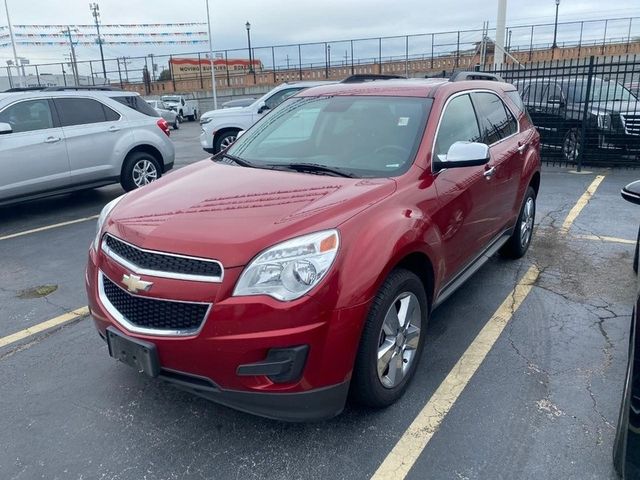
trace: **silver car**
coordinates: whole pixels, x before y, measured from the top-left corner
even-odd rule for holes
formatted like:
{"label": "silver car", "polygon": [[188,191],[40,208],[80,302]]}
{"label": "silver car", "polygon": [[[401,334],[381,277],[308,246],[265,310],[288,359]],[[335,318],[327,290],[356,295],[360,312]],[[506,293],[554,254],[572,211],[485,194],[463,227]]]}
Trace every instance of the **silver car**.
{"label": "silver car", "polygon": [[174,130],[179,129],[180,125],[180,118],[177,112],[168,108],[161,100],[147,99],[146,102],[163,118],[171,125]]}
{"label": "silver car", "polygon": [[119,182],[126,191],[141,187],[158,178],[173,167],[175,155],[174,143],[169,139],[169,125],[138,94],[124,91],[83,90],[71,91],[58,86],[35,91],[0,93],[0,205],[12,202]]}

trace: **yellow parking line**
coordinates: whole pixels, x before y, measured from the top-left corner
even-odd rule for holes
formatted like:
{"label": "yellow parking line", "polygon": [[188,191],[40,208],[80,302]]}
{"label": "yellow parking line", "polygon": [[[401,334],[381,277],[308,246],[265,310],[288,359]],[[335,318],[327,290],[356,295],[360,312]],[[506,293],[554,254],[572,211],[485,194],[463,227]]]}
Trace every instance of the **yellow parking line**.
{"label": "yellow parking line", "polygon": [[4,236],[0,236],[0,241],[10,239],[27,235],[39,232],[57,228],[74,224],[88,221],[97,219],[100,215],[92,215],[94,216],[85,217],[73,220],[50,225],[29,230],[7,235]]}
{"label": "yellow parking line", "polygon": [[607,242],[624,244],[635,245],[637,241],[622,238],[606,236],[590,235],[575,235],[574,237],[579,239],[588,240]]}
{"label": "yellow parking line", "polygon": [[506,298],[477,336],[432,396],[429,401],[408,428],[372,477],[374,480],[402,479],[406,476],[430,440],[439,428],[442,422],[497,340],[512,317],[530,292],[540,273],[536,266],[532,266]]}
{"label": "yellow parking line", "polygon": [[570,211],[560,229],[560,235],[567,235],[574,222],[583,209],[588,203],[605,177],[602,175],[598,175],[589,186],[585,192]]}
{"label": "yellow parking line", "polygon": [[7,336],[0,338],[0,348],[4,347],[41,332],[64,324],[88,315],[89,311],[88,307],[86,306],[70,312],[28,328]]}

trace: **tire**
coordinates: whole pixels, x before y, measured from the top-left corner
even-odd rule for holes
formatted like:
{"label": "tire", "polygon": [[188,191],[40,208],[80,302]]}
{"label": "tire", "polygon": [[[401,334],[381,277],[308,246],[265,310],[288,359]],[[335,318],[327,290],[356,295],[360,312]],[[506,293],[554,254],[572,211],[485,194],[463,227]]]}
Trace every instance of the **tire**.
{"label": "tire", "polygon": [[637,239],[633,263],[633,270],[637,275],[638,271],[639,264],[640,250],[640,230],[639,228]]}
{"label": "tire", "polygon": [[127,156],[123,165],[121,176],[121,184],[124,190],[128,192],[141,187],[161,177],[162,171],[160,164],[155,157],[145,152],[133,152]]}
{"label": "tire", "polygon": [[178,130],[180,127],[180,121],[178,116],[176,114],[176,117],[174,121],[173,126],[172,124],[174,130]]}
{"label": "tire", "polygon": [[230,130],[219,136],[215,143],[214,147],[215,153],[217,153],[229,147],[236,139],[239,130]]}
{"label": "tire", "polygon": [[[376,295],[364,325],[353,373],[351,385],[351,396],[354,401],[362,405],[375,408],[387,407],[395,402],[403,395],[415,373],[423,349],[428,319],[428,299],[422,282],[414,273],[403,269],[395,269],[387,278]],[[396,322],[392,322],[395,313]],[[412,307],[414,314],[410,315]]]}
{"label": "tire", "polygon": [[533,228],[535,221],[536,203],[536,197],[535,190],[529,185],[516,223],[514,231],[509,239],[502,248],[501,252],[505,257],[516,259],[523,257],[527,251],[531,243],[533,232]]}
{"label": "tire", "polygon": [[580,126],[575,126],[568,129],[563,138],[561,149],[563,158],[568,163],[577,163],[580,154],[583,147],[582,134]]}
{"label": "tire", "polygon": [[[628,362],[624,389],[617,424],[613,450],[613,460],[614,468],[620,477],[623,473],[623,466],[626,461],[625,456],[629,415],[631,401],[632,383],[635,353],[634,321],[631,322],[631,329]],[[633,319],[635,319],[636,312],[634,310]]]}

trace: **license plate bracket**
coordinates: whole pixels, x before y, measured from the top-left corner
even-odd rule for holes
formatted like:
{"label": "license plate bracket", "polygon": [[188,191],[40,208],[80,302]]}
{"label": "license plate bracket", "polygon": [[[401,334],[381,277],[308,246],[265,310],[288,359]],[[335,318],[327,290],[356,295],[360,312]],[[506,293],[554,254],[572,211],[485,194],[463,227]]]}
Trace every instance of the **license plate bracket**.
{"label": "license plate bracket", "polygon": [[107,340],[110,356],[134,368],[150,377],[157,377],[160,373],[160,364],[156,345],[150,342],[132,338],[125,335],[113,327],[107,327]]}

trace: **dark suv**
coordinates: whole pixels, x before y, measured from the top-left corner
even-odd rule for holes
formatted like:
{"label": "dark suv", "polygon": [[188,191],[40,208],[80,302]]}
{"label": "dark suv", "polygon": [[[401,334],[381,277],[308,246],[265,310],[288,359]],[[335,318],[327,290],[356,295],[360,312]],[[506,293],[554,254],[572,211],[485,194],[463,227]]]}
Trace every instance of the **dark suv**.
{"label": "dark suv", "polygon": [[[640,104],[637,99],[628,89],[616,82],[595,77],[591,82],[588,103],[587,98],[588,77],[580,76],[568,79],[556,78],[544,78],[530,79],[514,82],[521,94],[530,116],[540,133],[542,143],[560,149],[565,160],[572,163],[576,162],[582,148],[586,146],[588,151],[604,155],[613,153],[639,155],[640,151]],[[582,138],[583,118],[585,123],[585,142]]]}

